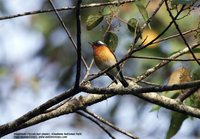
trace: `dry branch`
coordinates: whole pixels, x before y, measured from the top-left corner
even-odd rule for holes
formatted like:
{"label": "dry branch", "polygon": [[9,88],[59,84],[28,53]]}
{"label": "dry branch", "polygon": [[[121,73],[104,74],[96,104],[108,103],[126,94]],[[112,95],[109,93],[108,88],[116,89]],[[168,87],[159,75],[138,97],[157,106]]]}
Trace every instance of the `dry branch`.
{"label": "dry branch", "polygon": [[[81,8],[90,8],[99,7],[113,5],[122,5],[126,3],[131,3],[136,1],[134,0],[127,0],[121,1],[115,0],[117,1],[110,2],[94,3],[83,5],[81,5]],[[0,20],[3,20],[15,18],[25,16],[37,14],[52,12],[54,12],[54,9],[46,9],[44,10],[40,10],[28,12],[23,13],[19,14],[12,15],[6,16],[4,16],[0,17]],[[76,8],[75,6],[71,6],[73,7],[69,7],[59,8],[55,10],[60,11],[72,10]]]}
{"label": "dry branch", "polygon": [[[191,88],[196,86],[200,86],[200,81],[195,81],[193,82],[180,84],[178,85],[176,84],[171,86],[141,87],[136,84],[132,84],[129,88],[120,88],[120,86],[113,86],[110,88],[95,88],[87,86],[80,86],[80,91],[82,91],[88,93],[93,93],[94,95],[91,94],[86,96],[72,99],[64,104],[62,105],[58,108],[49,112],[38,115],[36,117],[30,118],[25,122],[20,124],[19,126],[18,121],[19,120],[16,120],[10,123],[8,123],[2,126],[0,126],[0,137],[1,137],[17,130],[31,126],[50,119],[66,114],[73,113],[77,111],[78,110],[83,110],[87,107],[91,105],[92,105],[116,95],[133,95],[141,98],[152,103],[157,104],[166,108],[192,116],[199,118],[200,118],[200,110],[183,104],[180,101],[171,99],[160,95],[156,93],[150,93],[153,92],[159,92],[172,90],[183,89]],[[38,108],[48,105],[49,107],[49,102],[47,102],[47,104],[43,104]],[[21,119],[28,118],[23,116],[17,119]],[[35,108],[34,110],[29,112],[30,113],[35,112]],[[52,100],[56,100],[55,97],[54,99],[50,99]],[[95,95],[97,94],[103,94],[101,95]],[[72,92],[67,92],[70,93],[74,93]],[[68,91],[72,91],[74,90],[70,90]]]}

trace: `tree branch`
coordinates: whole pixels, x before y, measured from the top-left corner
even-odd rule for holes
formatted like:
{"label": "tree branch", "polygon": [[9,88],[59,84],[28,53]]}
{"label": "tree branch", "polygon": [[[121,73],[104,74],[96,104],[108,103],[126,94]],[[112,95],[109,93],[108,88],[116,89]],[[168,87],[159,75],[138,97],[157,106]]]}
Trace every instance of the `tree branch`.
{"label": "tree branch", "polygon": [[0,126],[0,137],[2,137],[2,136],[12,132],[12,131],[16,131],[15,129],[19,127],[22,124],[34,117],[44,112],[49,108],[55,105],[64,100],[73,96],[74,96],[74,90],[72,89],[69,90],[49,100],[43,104],[37,107],[31,111],[28,112],[14,121]]}
{"label": "tree branch", "polygon": [[[179,34],[174,34],[176,35],[172,35],[168,37],[163,38],[154,42],[153,44],[162,42],[173,38],[178,37],[181,35]],[[184,35],[197,31],[196,32],[199,30],[200,30],[200,29],[198,26],[197,28],[186,31],[181,34]]]}
{"label": "tree branch", "polygon": [[[121,63],[125,61],[129,58],[130,58],[130,57],[133,53],[143,49],[150,45],[151,44],[155,41],[160,37],[169,29],[173,22],[171,21],[167,27],[161,32],[163,33],[160,33],[157,37],[147,44],[141,47],[137,47],[136,49],[133,49],[128,52],[128,54],[126,54],[124,58],[123,58],[115,64],[112,66],[102,71],[97,74],[96,75],[96,76],[90,78],[88,81],[91,81],[97,78],[107,72],[115,67],[120,65]],[[184,8],[184,7],[183,5],[180,11],[179,11],[175,17],[176,18],[178,17]],[[159,6],[162,5],[162,0],[160,4]],[[159,7],[158,8],[159,10]]]}
{"label": "tree branch", "polygon": [[[74,40],[71,35],[71,34],[66,26],[64,22],[60,16],[54,5],[51,0],[49,0],[50,3],[55,13],[61,24],[68,36],[68,37],[72,43],[74,47],[78,52],[77,48],[78,50],[79,48],[78,49],[76,44]],[[85,60],[85,59],[81,56],[82,61],[87,71],[88,67],[86,63]]]}
{"label": "tree branch", "polygon": [[139,138],[135,136],[130,133],[127,132],[117,127],[111,123],[107,121],[101,117],[97,115],[96,114],[89,111],[90,110],[85,109],[84,112],[85,112],[93,117],[97,119],[103,123],[109,126],[119,132],[133,139],[137,139]]}
{"label": "tree branch", "polygon": [[[82,2],[82,0],[78,0],[76,8],[76,14],[77,30],[77,62],[76,77],[75,83],[74,87],[76,91],[77,90],[78,93],[80,79],[81,69],[81,23],[80,10],[80,6]],[[87,66],[86,71],[88,68]]]}
{"label": "tree branch", "polygon": [[[80,76],[81,70],[81,58],[87,70],[86,77],[89,72],[90,67],[88,67],[84,59],[81,55],[81,31],[80,12],[80,8],[96,7],[100,6],[113,5],[118,5],[136,1],[134,0],[117,1],[111,2],[90,4],[81,6],[81,0],[79,0],[76,7],[68,7],[65,9],[56,9],[51,0],[49,0],[53,8],[48,10],[28,12],[21,14],[10,16],[4,17],[0,17],[0,20],[6,19],[10,19],[16,17],[34,14],[54,11],[66,32],[73,45],[77,51],[77,72],[76,76],[75,87],[51,99],[29,112],[20,117],[14,121],[8,123],[0,126],[0,137],[2,137],[17,130],[31,126],[39,123],[62,115],[76,112],[83,115],[85,117],[93,121],[94,119],[80,112],[77,112],[79,110],[85,110],[85,108],[89,106],[109,98],[116,95],[133,95],[148,101],[152,103],[157,104],[166,108],[189,115],[200,118],[200,110],[195,108],[190,107],[183,104],[180,101],[171,99],[152,92],[158,92],[174,90],[194,88],[190,90],[196,89],[200,87],[200,80],[187,83],[171,85],[172,86],[160,86],[142,87],[137,85],[135,86],[131,85],[130,87],[126,88],[121,88],[114,86],[114,88],[95,88],[88,86],[83,85],[79,87]],[[178,16],[184,8],[184,5],[176,16],[172,18],[172,20],[166,29],[153,40],[148,44],[138,49],[131,51],[130,55],[126,56],[117,63],[109,68],[101,72],[94,77],[90,79],[90,81],[96,78],[115,67],[129,58],[131,58],[132,53],[140,50],[146,47],[158,39],[161,35],[165,33],[173,22],[175,24],[180,36],[181,36],[187,46],[188,47],[176,53],[168,58],[162,59],[163,61],[152,68],[142,75],[137,77],[137,81],[143,80],[158,69],[169,63],[171,61],[184,54],[194,48],[200,45],[198,44],[194,45],[190,48],[183,35],[178,25],[175,21]],[[77,47],[70,33],[59,15],[58,10],[69,10],[70,8],[72,9],[76,8],[77,30]],[[92,94],[83,97],[81,96],[77,99],[71,99],[63,104],[48,111],[46,110],[48,109],[64,100],[73,96],[81,91]],[[183,99],[195,92],[185,94],[185,96],[181,98]],[[152,16],[154,16],[160,7],[158,7],[155,11]],[[108,133],[112,139],[114,137],[108,132]],[[161,6],[164,0],[162,0],[159,6]],[[103,94],[101,95],[92,95],[94,94]],[[96,124],[100,124],[99,123],[95,121]],[[147,20],[150,22],[150,18]],[[79,90],[76,90],[78,86]],[[111,125],[107,123],[107,125]]]}
{"label": "tree branch", "polygon": [[198,60],[190,47],[183,35],[179,27],[179,26],[176,21],[176,18],[174,18],[171,12],[167,3],[167,1],[165,1],[166,8],[172,20],[172,21],[174,24],[181,37],[185,44],[188,48],[190,53],[191,53],[193,57],[200,66],[200,61],[198,61]]}
{"label": "tree branch", "polygon": [[[153,67],[149,69],[143,74],[137,77],[137,82],[142,80],[144,79],[157,70],[170,62],[172,61],[169,60],[163,60],[162,62]],[[132,57],[131,54],[129,57],[129,55],[125,57],[118,61],[117,63],[110,67],[104,70],[99,72],[99,73],[87,80],[87,81],[91,81],[99,77],[110,70],[119,65],[123,62]],[[167,58],[171,59],[174,59],[188,52],[189,51],[188,48],[184,48],[184,49],[176,53],[169,57]],[[193,49],[199,46],[200,44],[199,42],[199,44],[195,44],[192,46],[190,47]]]}
{"label": "tree branch", "polygon": [[[94,104],[107,99],[114,95],[89,95],[84,97],[80,96],[78,99],[74,98],[62,105],[58,108],[48,112],[43,113],[34,117],[35,118],[30,119],[25,122],[24,122],[19,125],[17,123],[19,122],[16,120],[11,123],[16,124],[18,125],[14,126],[9,126],[12,124],[8,123],[3,126],[0,126],[0,137],[2,137],[8,134],[21,129],[32,126],[41,122],[57,117],[65,114],[69,114],[78,111],[76,110],[81,110],[86,108],[86,107]],[[19,118],[23,119],[25,117],[23,116]],[[46,103],[42,104],[45,105],[46,105]],[[31,112],[35,110],[35,109],[31,111]],[[69,91],[68,93],[70,93]],[[41,107],[40,105],[39,107]]]}
{"label": "tree branch", "polygon": [[88,119],[98,125],[101,129],[107,133],[110,138],[115,139],[116,139],[105,127],[96,120],[89,116],[88,116],[85,114],[79,111],[76,112],[76,113]]}
{"label": "tree branch", "polygon": [[[180,104],[180,101],[172,100],[172,99],[161,96],[155,93],[149,93],[152,92],[157,92],[177,90],[182,89],[186,89],[194,87],[200,87],[200,80],[199,80],[191,82],[180,84],[176,84],[169,86],[144,87],[141,87],[136,84],[130,84],[132,85],[128,88],[121,88],[115,86],[111,88],[95,88],[87,86],[80,86],[80,91],[82,91],[87,93],[100,94],[104,94],[102,95],[89,95],[84,97],[80,96],[78,99],[74,98],[62,105],[58,108],[49,112],[45,113],[44,112],[46,109],[50,107],[57,102],[64,99],[65,98],[70,96],[70,94],[74,94],[73,89],[70,90],[50,100],[21,117],[10,123],[5,124],[1,126],[0,127],[0,137],[1,137],[10,133],[29,126],[57,117],[64,114],[68,114],[76,111],[79,110],[85,109],[86,107],[104,100],[115,95],[126,95],[124,94],[134,95],[139,97],[148,101],[173,110],[186,114],[199,118],[200,118],[200,110],[187,106],[183,105],[185,104]],[[43,112],[43,114],[40,113]]]}
{"label": "tree branch", "polygon": [[[147,47],[152,44],[154,43],[152,42],[154,42],[159,38],[170,28],[173,23],[173,21],[171,21],[165,29],[155,38],[145,45],[144,46],[136,47],[136,48],[131,50],[129,53],[129,55],[130,55]],[[175,19],[177,19],[180,14],[184,9],[185,6],[182,6],[180,10],[176,15],[174,18]],[[137,41],[134,43],[135,44]]]}
{"label": "tree branch", "polygon": [[116,93],[120,95],[129,94],[133,94],[146,93],[157,92],[170,91],[175,90],[186,89],[196,87],[200,87],[200,80],[195,80],[197,81],[193,81],[185,83],[169,85],[156,86],[144,87],[121,88],[110,88],[109,90],[105,88],[93,88],[81,86],[80,88],[82,92],[83,91],[88,93],[101,94],[116,94]]}
{"label": "tree branch", "polygon": [[[170,62],[172,61],[170,60],[164,60],[155,66],[149,69],[144,73],[136,78],[136,80],[137,82],[142,80],[146,78],[156,71]],[[167,58],[171,59],[175,59],[180,56],[188,52],[189,50],[188,48],[184,48],[184,49],[174,54]],[[199,46],[200,44],[196,44],[192,46],[191,45],[191,49],[193,49]]]}
{"label": "tree branch", "polygon": [[[159,57],[149,56],[131,56],[131,58],[143,59],[156,60],[163,60],[176,61],[180,61],[184,62],[191,61],[196,61],[196,60],[192,58],[182,59],[178,59],[172,58],[174,59],[170,58]],[[200,59],[200,58],[198,59],[199,61]]]}
{"label": "tree branch", "polygon": [[[83,5],[81,5],[81,8],[90,8],[99,7],[113,5],[122,5],[122,4],[135,2],[135,0],[125,0],[121,1],[115,0],[117,1],[110,2],[94,3]],[[0,17],[0,20],[4,20],[9,19],[16,18],[18,17],[31,15],[45,13],[52,12],[55,10],[53,9],[47,9],[45,10],[40,10],[28,12],[23,13],[19,14],[12,15],[6,16],[4,16]],[[75,9],[77,7],[73,6],[71,7],[67,7],[55,9],[58,11],[62,11]]]}
{"label": "tree branch", "polygon": [[[58,108],[49,112],[41,114],[33,118],[28,121],[24,122],[19,125],[18,123],[18,119],[23,119],[24,117],[23,116],[12,122],[12,124],[13,124],[17,126],[10,126],[11,124],[9,123],[5,124],[4,126],[0,126],[0,137],[1,137],[17,130],[28,127],[47,120],[66,114],[72,113],[77,111],[78,110],[83,110],[87,107],[94,104],[107,99],[113,96],[118,95],[133,95],[143,99],[150,102],[164,107],[185,114],[199,118],[200,118],[200,110],[183,104],[179,101],[168,98],[164,96],[162,96],[156,93],[150,93],[151,91],[156,92],[166,91],[178,89],[185,89],[190,88],[196,86],[200,87],[200,82],[198,79],[198,81],[187,83],[176,85],[169,86],[151,87],[141,87],[136,84],[131,84],[130,88],[121,88],[114,86],[111,88],[95,88],[87,86],[80,86],[80,90],[87,93],[102,94],[104,95],[92,95],[92,94],[82,97],[81,95],[78,99],[74,98],[62,105]],[[47,104],[43,104],[43,105],[39,106],[39,108],[43,106]],[[54,99],[54,103],[56,101],[55,97]],[[67,92],[63,93],[67,94],[71,92],[66,93]],[[28,113],[32,113],[32,110],[31,112]]]}
{"label": "tree branch", "polygon": [[180,95],[176,98],[182,102],[187,98],[196,92],[199,88],[200,87],[196,87],[192,88],[189,90],[185,92],[180,94]]}
{"label": "tree branch", "polygon": [[[143,31],[147,25],[151,22],[153,18],[159,10],[163,4],[164,2],[164,0],[161,0],[160,3],[159,3],[157,8],[156,8],[151,16],[152,17],[149,17],[145,24],[141,27],[141,31],[139,31],[136,35],[136,37],[130,50],[129,49],[129,54],[134,52],[131,51],[134,51],[134,47],[137,42],[139,39]],[[171,26],[170,23],[169,26]],[[158,37],[159,39],[159,36]]]}

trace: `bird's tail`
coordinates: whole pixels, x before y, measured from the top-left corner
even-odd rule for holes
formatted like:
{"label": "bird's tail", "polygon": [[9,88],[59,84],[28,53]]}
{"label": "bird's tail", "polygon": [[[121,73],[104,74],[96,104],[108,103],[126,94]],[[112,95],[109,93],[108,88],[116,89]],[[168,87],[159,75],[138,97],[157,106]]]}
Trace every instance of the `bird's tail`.
{"label": "bird's tail", "polygon": [[124,87],[128,87],[130,85],[128,83],[124,78],[122,74],[122,72],[120,72],[119,75],[119,80],[122,84]]}

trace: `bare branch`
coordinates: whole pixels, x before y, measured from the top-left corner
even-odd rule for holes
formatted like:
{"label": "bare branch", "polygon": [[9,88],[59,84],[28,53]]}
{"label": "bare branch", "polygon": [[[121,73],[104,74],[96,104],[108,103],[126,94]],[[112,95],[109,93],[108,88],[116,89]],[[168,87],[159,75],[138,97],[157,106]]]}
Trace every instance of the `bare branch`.
{"label": "bare branch", "polygon": [[[83,5],[81,5],[81,8],[88,8],[99,7],[113,5],[122,5],[122,4],[135,2],[135,0],[125,0],[121,1],[115,0],[117,1],[110,2],[94,3]],[[53,9],[47,9],[45,10],[40,10],[28,12],[23,13],[14,15],[4,16],[0,17],[0,20],[4,20],[9,19],[16,18],[18,17],[31,15],[45,13],[52,12],[55,10]],[[75,9],[75,6],[71,6],[73,7],[67,7],[55,9],[58,11],[62,11]]]}
{"label": "bare branch", "polygon": [[[134,49],[130,50],[129,50],[128,54],[114,65],[100,72],[95,76],[89,79],[88,81],[91,81],[107,72],[113,68],[120,65],[121,63],[125,61],[129,58],[130,58],[130,57],[133,53],[141,50],[145,48],[151,44],[164,34],[170,27],[173,23],[172,20],[167,27],[161,32],[163,33],[160,33],[157,37],[147,44],[141,47],[138,47]],[[178,17],[183,10],[184,8],[184,6],[182,6],[182,7],[175,17],[175,19]],[[161,2],[160,5],[162,5],[161,3],[163,2]],[[139,78],[138,82],[140,80]],[[142,78],[141,79],[142,81]]]}
{"label": "bare branch", "polygon": [[[68,36],[68,37],[72,43],[75,49],[77,50],[78,49],[76,44],[74,40],[71,35],[71,34],[66,26],[64,22],[60,16],[54,5],[51,0],[49,0],[50,3],[55,13],[61,24]],[[83,63],[86,69],[86,71],[88,67],[86,63],[84,58],[82,56],[81,58]]]}
{"label": "bare branch", "polygon": [[[180,61],[184,62],[191,61],[196,61],[196,60],[192,58],[182,59],[178,59],[172,58],[174,59],[170,58],[159,57],[149,56],[131,56],[130,58],[144,59],[155,60],[163,60],[176,61]],[[200,58],[198,59],[199,61],[200,59]]]}
{"label": "bare branch", "polygon": [[133,139],[137,139],[139,138],[135,136],[130,133],[127,132],[122,129],[119,128],[114,125],[101,117],[92,112],[88,111],[90,110],[85,109],[84,112],[85,112],[93,117],[97,119],[103,123],[109,126],[119,132]]}
{"label": "bare branch", "polygon": [[[143,74],[137,77],[137,81],[140,81],[144,79],[154,72],[158,69],[162,67],[170,62],[170,60],[163,60],[162,62],[156,65],[156,66],[149,69]],[[89,79],[87,80],[90,81],[91,81],[97,78],[110,70],[119,65],[123,62],[130,58],[131,56],[128,55],[126,56],[117,62],[117,63],[110,67],[102,71],[101,71],[97,74]],[[176,53],[169,57],[170,59],[174,59],[188,52],[189,51],[188,48],[184,48],[184,49]],[[193,49],[199,46],[200,44],[194,44],[194,45],[190,47]]]}
{"label": "bare branch", "polygon": [[[84,5],[81,5],[82,0],[78,0],[76,7],[75,6],[56,9],[51,0],[49,0],[53,8],[53,9],[35,11],[31,12],[27,12],[22,14],[0,17],[0,20],[13,18],[17,17],[42,13],[50,12],[54,11],[59,20],[76,50],[77,54],[77,69],[75,87],[51,99],[29,112],[20,117],[14,121],[8,123],[0,126],[0,137],[2,137],[17,130],[28,127],[53,118],[66,114],[73,113],[77,113],[83,116],[97,124],[101,128],[112,138],[116,138],[97,121],[91,117],[77,110],[85,110],[85,108],[89,106],[114,96],[117,95],[133,95],[143,99],[150,102],[178,112],[200,118],[200,110],[198,109],[187,106],[180,102],[180,100],[182,101],[189,96],[199,89],[200,85],[200,80],[195,81],[181,84],[157,86],[144,87],[131,85],[130,87],[126,88],[117,87],[113,86],[109,88],[94,88],[90,86],[83,85],[86,81],[84,80],[88,77],[91,66],[92,66],[93,61],[88,68],[84,58],[81,55],[81,33],[80,10],[82,8],[97,7],[111,5],[120,5],[126,3],[134,2],[136,0],[131,0],[117,1],[101,3],[96,3]],[[191,32],[195,30],[193,30],[182,33],[176,21],[181,12],[185,9],[183,5],[181,9],[174,18],[168,6],[168,11],[172,20],[166,28],[153,40],[147,44],[138,48],[136,48],[128,52],[128,54],[116,64],[103,71],[99,73],[94,77],[90,78],[89,81],[90,81],[102,75],[113,68],[130,58],[142,58],[158,60],[163,60],[162,62],[153,67],[148,70],[144,74],[137,77],[136,82],[140,81],[146,78],[157,70],[169,63],[171,61],[193,61],[195,60],[199,65],[200,63],[196,58],[192,50],[200,45],[200,44],[196,44],[190,47],[183,35]],[[180,51],[167,58],[154,57],[134,56],[130,56],[135,52],[143,49],[151,44],[160,42],[169,39],[173,38],[179,36],[181,36],[184,42],[187,47]],[[77,32],[77,46],[70,33],[64,23],[58,12],[58,11],[74,9],[76,8]],[[190,88],[192,89],[179,97],[179,100],[175,100],[165,97],[153,92],[158,92],[183,89],[187,89]],[[137,138],[129,133],[124,131],[113,125],[107,121],[91,112],[85,111],[86,112],[100,121],[118,131],[132,138]],[[156,40],[165,33],[170,27],[174,23],[179,34],[170,36],[159,41]],[[162,0],[151,16],[144,25],[144,27],[148,25],[159,10],[165,0]],[[85,66],[87,72],[80,86],[81,60]],[[82,91],[90,94],[86,96],[72,99],[65,101],[65,103],[59,103],[73,96]],[[175,59],[178,57],[188,52],[189,51],[193,55],[194,59]],[[102,94],[100,95],[92,95],[94,94]],[[167,1],[165,1],[167,7]],[[57,107],[54,105],[58,104]],[[135,39],[135,44],[137,41]]]}
{"label": "bare branch", "polygon": [[176,28],[179,33],[185,44],[188,48],[190,53],[191,53],[193,57],[200,66],[200,61],[198,61],[195,55],[187,42],[180,29],[179,26],[176,21],[176,18],[174,18],[169,8],[167,1],[165,1],[165,4],[168,12]]}
{"label": "bare branch", "polygon": [[[168,32],[168,30],[171,26],[173,23],[173,21],[171,21],[165,29],[155,38],[151,41],[145,45],[139,47],[135,47],[137,48],[131,50],[129,53],[129,55],[130,55],[147,47],[157,40],[159,39],[157,38],[160,38],[167,30]],[[180,14],[184,9],[184,6],[182,6],[182,7],[179,12],[178,12],[174,18],[175,19],[177,19]],[[137,41],[136,39],[136,42],[133,44],[135,45]],[[139,35],[138,38],[139,40]]]}
{"label": "bare branch", "polygon": [[196,92],[199,88],[200,87],[196,87],[192,88],[189,90],[185,92],[180,94],[180,95],[176,98],[182,102],[187,98]]}
{"label": "bare branch", "polygon": [[[82,0],[78,0],[76,8],[76,14],[77,30],[77,62],[76,77],[75,83],[74,87],[76,91],[77,90],[78,93],[80,79],[81,69],[81,21],[80,17],[81,19],[80,14],[80,6],[82,2]],[[85,68],[88,69],[88,68],[89,67]]]}
{"label": "bare branch", "polygon": [[[149,69],[143,74],[139,76],[138,76],[136,80],[137,80],[137,82],[142,80],[146,78],[150,75],[156,71],[170,62],[172,61],[170,60],[164,60],[155,66]],[[180,56],[188,52],[190,50],[188,48],[184,48],[184,49],[174,54],[167,58],[171,59],[175,59]],[[200,44],[196,44],[192,46],[191,45],[191,49],[193,49],[199,46]]]}
{"label": "bare branch", "polygon": [[[162,42],[173,38],[178,37],[181,35],[179,34],[174,34],[176,35],[172,35],[168,37],[166,37],[162,39],[155,41],[153,44]],[[193,29],[183,32],[182,35],[185,35],[196,31],[200,30],[199,26],[198,28]]]}
{"label": "bare branch", "polygon": [[170,91],[175,90],[186,89],[196,87],[200,87],[200,80],[195,80],[197,81],[193,81],[185,83],[169,85],[155,86],[146,87],[132,88],[112,88],[108,90],[105,88],[97,88],[89,89],[89,87],[83,87],[85,86],[80,87],[81,91],[82,91],[95,94],[116,94],[116,93],[120,95],[127,94],[134,94],[134,96],[136,92],[137,94],[142,93],[146,93],[157,92]]}
{"label": "bare branch", "polygon": [[34,117],[44,112],[49,108],[68,98],[71,98],[69,97],[74,96],[74,90],[72,89],[69,90],[49,100],[43,104],[37,107],[31,111],[28,112],[14,121],[0,126],[0,137],[2,137],[2,136],[12,132],[13,130],[14,132],[16,128],[17,128],[22,124]]}
{"label": "bare branch", "polygon": [[116,139],[105,127],[96,120],[89,116],[88,116],[85,114],[79,111],[76,112],[76,113],[90,120],[99,126],[102,130],[106,132],[110,138],[115,139]]}
{"label": "bare branch", "polygon": [[[143,26],[142,25],[141,31],[140,31],[137,33],[133,43],[132,42],[132,47],[128,50],[128,54],[126,55],[129,55],[133,53],[135,51],[136,51],[134,48],[135,45],[139,39],[143,31],[147,25],[151,22],[153,18],[159,10],[164,2],[164,0],[160,0],[162,1],[159,3],[157,8],[156,8],[151,16],[150,18],[149,16],[149,18]],[[154,41],[158,39],[160,36],[157,36]],[[169,26],[171,26],[170,23]]]}
{"label": "bare branch", "polygon": [[[69,114],[75,112],[75,111],[85,109],[86,107],[104,100],[114,95],[89,95],[84,97],[79,97],[77,100],[76,98],[72,99],[59,107],[57,109],[53,109],[50,111],[42,113],[27,121],[20,124],[18,124],[18,123],[18,119],[22,119],[26,117],[23,116],[12,122],[12,124],[10,123],[8,123],[2,126],[0,126],[0,137],[2,137],[8,134],[13,132],[24,128],[29,127],[47,120],[60,116],[65,114]],[[42,105],[46,105],[46,103],[45,103],[38,107],[41,107]],[[70,95],[70,92],[64,92],[67,94],[69,93]],[[29,112],[30,113],[35,110],[35,109]],[[16,126],[12,126],[14,124],[17,124]],[[54,100],[55,101],[56,101],[55,97]]]}
{"label": "bare branch", "polygon": [[83,79],[81,83],[83,83],[87,78],[90,74],[90,71],[92,66],[94,62],[94,59],[91,60],[93,61],[91,61],[89,66]]}
{"label": "bare branch", "polygon": [[[185,105],[176,100],[171,99],[160,95],[155,93],[145,93],[148,92],[153,91],[157,92],[173,90],[178,89],[185,89],[190,88],[196,86],[200,87],[200,80],[192,82],[176,85],[169,86],[151,87],[143,87],[143,88],[135,84],[135,85],[131,84],[130,88],[116,88],[118,87],[110,88],[95,88],[87,86],[80,86],[80,91],[83,91],[87,93],[102,94],[104,95],[89,95],[82,97],[82,96],[77,99],[76,98],[72,99],[64,104],[65,105],[62,105],[58,108],[49,112],[38,115],[33,118],[29,118],[29,122],[27,119],[27,116],[25,115],[10,123],[8,123],[2,126],[0,126],[0,137],[1,137],[17,130],[28,127],[47,120],[50,119],[66,114],[72,113],[77,111],[78,110],[82,110],[86,108],[86,107],[107,99],[115,95],[134,95],[141,98],[169,109],[199,118],[200,118],[200,110]],[[58,101],[58,97],[60,100],[61,98],[59,97],[64,95],[66,98],[66,95],[72,94],[73,89],[66,92],[52,99],[46,103],[31,111],[28,113],[34,113],[35,111],[40,113],[41,108],[45,108],[45,109],[54,103],[54,104]],[[19,124],[18,119],[23,119],[25,118],[24,122],[23,122]]]}

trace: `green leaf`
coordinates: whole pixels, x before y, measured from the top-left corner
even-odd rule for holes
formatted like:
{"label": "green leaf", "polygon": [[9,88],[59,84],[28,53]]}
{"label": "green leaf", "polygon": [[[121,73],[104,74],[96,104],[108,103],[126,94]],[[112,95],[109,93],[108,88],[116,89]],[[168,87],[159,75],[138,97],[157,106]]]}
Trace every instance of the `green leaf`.
{"label": "green leaf", "polygon": [[100,14],[96,14],[94,15],[89,15],[86,22],[86,26],[87,30],[90,30],[97,26],[100,22],[101,24],[102,19],[103,21],[104,16]]}
{"label": "green leaf", "polygon": [[128,24],[127,24],[129,31],[135,34],[135,32],[138,33],[140,32],[140,28],[138,22],[135,18],[132,18],[128,20]]}
{"label": "green leaf", "polygon": [[198,67],[199,68],[195,68],[192,72],[192,80],[200,80],[200,68]]}
{"label": "green leaf", "polygon": [[[192,107],[199,108],[200,108],[200,89],[198,90],[194,93],[188,98],[185,100],[184,99],[184,104]],[[192,79],[193,80],[200,80],[200,73],[199,75],[200,71],[200,68],[198,67],[194,69],[194,71],[193,69],[191,73]]]}
{"label": "green leaf", "polygon": [[140,34],[140,36],[138,37],[142,38],[142,35],[140,27],[138,22],[135,18],[131,18],[131,20],[130,18],[127,24],[127,28],[128,26],[129,31],[133,33],[133,36],[136,32],[136,34]]}
{"label": "green leaf", "polygon": [[113,52],[114,52],[118,44],[118,36],[114,33],[110,31],[106,33],[104,37],[104,41],[107,45],[109,49]]}
{"label": "green leaf", "polygon": [[184,121],[184,120],[188,118],[188,116],[177,112],[172,112],[171,117],[170,125],[168,129],[167,136],[166,134],[166,139],[171,139],[171,137],[173,137],[178,132],[181,127],[181,126]]}
{"label": "green leaf", "polygon": [[102,15],[107,16],[111,14],[116,11],[117,12],[118,11],[118,7],[117,6],[113,6],[111,7],[104,7],[100,12]]}
{"label": "green leaf", "polygon": [[129,19],[127,26],[130,31],[135,34],[135,31],[137,27],[138,21],[134,18],[130,18],[132,19]]}
{"label": "green leaf", "polygon": [[151,112],[157,111],[162,107],[158,105],[153,105],[153,106],[150,111]]}
{"label": "green leaf", "polygon": [[192,50],[194,53],[200,53],[200,48],[196,48]]}
{"label": "green leaf", "polygon": [[200,90],[198,91],[197,91],[184,101],[184,104],[195,108],[200,108]]}
{"label": "green leaf", "polygon": [[148,19],[148,14],[146,9],[140,0],[136,0],[135,3],[137,7],[144,19],[146,22]]}

